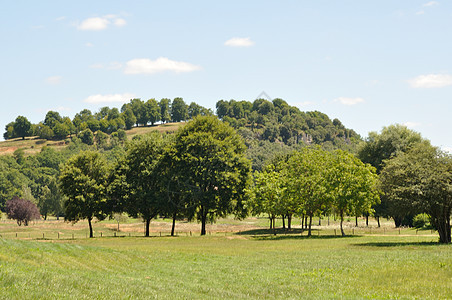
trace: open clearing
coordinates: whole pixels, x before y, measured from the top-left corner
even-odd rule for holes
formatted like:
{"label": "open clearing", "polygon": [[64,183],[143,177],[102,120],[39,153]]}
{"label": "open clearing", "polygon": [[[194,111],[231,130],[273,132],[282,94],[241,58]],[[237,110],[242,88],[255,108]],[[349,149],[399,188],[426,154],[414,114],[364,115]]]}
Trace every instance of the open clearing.
{"label": "open clearing", "polygon": [[[0,273],[0,298],[6,299],[69,298],[95,298],[99,299],[144,298],[174,299],[225,298],[231,299],[260,298],[296,299],[300,298],[375,299],[447,299],[452,297],[452,246],[436,244],[438,238],[429,231],[416,235],[416,231],[406,229],[400,233],[396,230],[390,232],[342,237],[335,237],[331,227],[308,239],[298,228],[291,233],[274,235],[260,225],[261,219],[250,219],[243,222],[232,220],[222,220],[211,228],[211,234],[203,237],[182,232],[179,224],[179,237],[168,237],[165,230],[160,238],[160,232],[169,225],[167,220],[158,220],[153,227],[153,237],[147,238],[133,236],[142,233],[142,227],[133,220],[121,225],[120,237],[111,237],[114,233],[114,220],[95,223],[96,233],[104,232],[103,238],[84,239],[85,223],[73,225],[56,221],[40,222],[26,228],[19,228],[9,221],[1,221],[0,226]],[[217,231],[212,229],[231,229],[235,222],[241,232]],[[199,224],[185,223],[185,230],[198,229]],[[78,233],[74,240],[70,236],[72,231]],[[48,237],[39,238],[43,230]],[[58,230],[60,239],[54,235]],[[131,230],[135,225],[138,231]]]}

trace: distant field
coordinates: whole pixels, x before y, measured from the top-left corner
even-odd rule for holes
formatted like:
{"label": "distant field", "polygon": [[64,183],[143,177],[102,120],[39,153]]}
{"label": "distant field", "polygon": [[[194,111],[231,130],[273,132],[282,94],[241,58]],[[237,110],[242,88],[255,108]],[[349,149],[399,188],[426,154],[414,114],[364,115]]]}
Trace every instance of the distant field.
{"label": "distant field", "polygon": [[[46,146],[51,147],[57,150],[63,149],[66,145],[64,140],[57,140],[59,141],[39,139],[38,137],[28,137],[23,140],[18,138],[0,142],[0,155],[13,154],[15,150],[19,149],[23,149],[26,155],[36,154],[40,151],[42,147]],[[130,130],[126,131],[127,135],[129,139],[136,135],[140,135],[148,133],[151,131],[155,130],[163,132],[171,131],[175,131],[181,126],[186,123],[169,123],[159,125],[143,127],[135,127]]]}
{"label": "distant field", "polygon": [[[387,231],[370,234],[369,229],[364,227],[357,228],[364,234],[343,238],[334,236],[334,226],[316,228],[318,234],[309,239],[299,228],[290,233],[274,235],[262,226],[266,224],[265,219],[250,218],[243,222],[227,219],[209,227],[210,235],[202,237],[198,236],[199,223],[178,223],[178,237],[168,237],[169,220],[157,220],[153,225],[153,238],[136,237],[142,234],[142,224],[133,218],[120,225],[120,231],[116,232],[114,220],[95,223],[96,237],[103,231],[103,238],[85,239],[86,224],[82,222],[74,225],[55,220],[37,223],[27,228],[15,225],[9,220],[0,222],[0,290],[0,299],[68,298],[106,299],[137,298],[143,299],[152,298],[167,299],[182,298],[235,299],[258,298],[295,299],[302,298],[325,299],[452,299],[452,247],[448,245],[437,245],[437,236],[429,231],[417,232],[411,229],[405,229],[400,233],[388,226]],[[124,237],[111,237],[116,233]],[[77,233],[73,241],[71,235]],[[60,231],[60,240],[56,235]]]}

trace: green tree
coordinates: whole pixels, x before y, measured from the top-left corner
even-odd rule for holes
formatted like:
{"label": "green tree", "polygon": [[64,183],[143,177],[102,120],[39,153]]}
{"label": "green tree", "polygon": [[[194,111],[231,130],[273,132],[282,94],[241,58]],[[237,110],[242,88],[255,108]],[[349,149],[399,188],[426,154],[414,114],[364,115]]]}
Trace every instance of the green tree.
{"label": "green tree", "polygon": [[292,155],[288,162],[288,166],[285,172],[288,178],[287,191],[290,196],[299,206],[302,213],[309,217],[308,236],[311,236],[312,217],[321,214],[331,206],[331,190],[330,183],[328,179],[328,171],[331,164],[331,153],[325,151],[315,146],[315,148],[304,148]]}
{"label": "green tree", "polygon": [[105,218],[106,208],[106,187],[108,170],[106,162],[99,153],[90,151],[84,151],[68,160],[63,167],[60,179],[60,187],[62,192],[67,198],[65,205],[65,216],[66,220],[76,222],[82,219],[87,219],[89,224],[90,236],[92,239],[93,235],[92,221],[94,217],[101,220]]}
{"label": "green tree", "polygon": [[166,98],[164,98],[160,100],[159,105],[161,113],[161,117],[160,118],[163,123],[166,123],[170,121],[171,119],[171,110],[170,108],[171,104],[171,100]]}
{"label": "green tree", "polygon": [[188,119],[188,108],[186,104],[182,98],[175,98],[172,103],[171,112],[171,118],[173,122],[177,122],[184,121]]}
{"label": "green tree", "polygon": [[82,142],[88,145],[93,145],[94,143],[94,136],[93,132],[89,129],[85,129],[84,131],[80,132],[78,136]]}
{"label": "green tree", "polygon": [[250,163],[245,156],[245,146],[241,137],[231,127],[214,117],[197,117],[186,125],[178,130],[176,137],[175,154],[179,160],[177,169],[186,180],[191,210],[190,217],[196,217],[201,223],[201,235],[206,235],[206,224],[208,219],[213,220],[217,217],[223,217],[230,213],[235,213],[237,217],[243,216],[244,208],[245,191],[249,184],[250,178]]}
{"label": "green tree", "polygon": [[54,126],[59,123],[62,123],[63,119],[59,113],[55,111],[48,111],[45,117],[44,123],[42,124],[49,126],[53,131]]}
{"label": "green tree", "polygon": [[[425,141],[420,134],[402,125],[397,124],[388,126],[383,128],[380,134],[376,132],[370,132],[368,137],[365,142],[361,144],[358,152],[358,156],[364,163],[368,163],[375,167],[379,175],[384,165],[384,161],[393,157],[400,153],[408,151],[416,144],[420,142]],[[401,203],[397,203],[396,199],[389,199],[386,195],[382,195],[380,204],[374,205],[375,215],[378,222],[380,217],[392,217],[397,227],[404,225],[412,225],[412,220],[416,213],[406,209]]]}
{"label": "green tree", "polygon": [[331,189],[332,204],[335,210],[340,215],[340,226],[342,235],[344,236],[343,224],[344,216],[352,214],[358,216],[364,213],[370,213],[372,205],[379,202],[378,177],[373,166],[364,163],[350,153],[340,150],[336,150],[331,160],[331,164],[328,168],[328,184]]}
{"label": "green tree", "polygon": [[5,140],[11,139],[16,137],[15,133],[14,132],[14,122],[9,122],[5,127],[5,132],[3,136]]}
{"label": "green tree", "polygon": [[286,188],[283,180],[283,176],[280,172],[270,171],[265,171],[263,172],[254,172],[254,185],[252,191],[252,200],[250,204],[253,215],[259,215],[263,213],[267,214],[270,221],[270,229],[273,229],[276,235],[275,226],[275,220],[277,215],[283,215],[285,200],[285,190]]}
{"label": "green tree", "polygon": [[27,118],[22,116],[18,116],[15,121],[13,126],[15,135],[22,138],[23,139],[28,136],[31,136],[32,132],[32,125],[28,120]]}
{"label": "green tree", "polygon": [[125,126],[127,130],[133,129],[132,128],[134,124],[135,124],[137,120],[133,112],[130,108],[127,108],[123,113],[123,117],[125,122]]}
{"label": "green tree", "polygon": [[400,153],[392,159],[386,161],[385,166],[381,173],[381,184],[384,194],[391,198],[396,200],[407,208],[411,207],[419,209],[430,216],[432,224],[439,233],[439,239],[440,243],[451,243],[451,227],[450,222],[452,210],[452,157],[442,152],[438,149],[424,142],[414,145],[409,151]]}
{"label": "green tree", "polygon": [[112,181],[114,187],[110,191],[114,195],[113,199],[117,202],[123,202],[111,205],[115,211],[124,209],[128,214],[134,217],[142,217],[145,223],[145,236],[149,236],[149,228],[151,220],[163,211],[164,201],[162,183],[164,179],[160,171],[160,166],[165,144],[165,138],[158,131],[151,134],[134,140],[129,144],[125,158],[116,169],[116,173]]}
{"label": "green tree", "polygon": [[157,102],[155,99],[150,99],[145,103],[145,107],[146,109],[148,122],[152,123],[150,124],[153,125],[157,122],[160,121],[160,114],[161,112]]}

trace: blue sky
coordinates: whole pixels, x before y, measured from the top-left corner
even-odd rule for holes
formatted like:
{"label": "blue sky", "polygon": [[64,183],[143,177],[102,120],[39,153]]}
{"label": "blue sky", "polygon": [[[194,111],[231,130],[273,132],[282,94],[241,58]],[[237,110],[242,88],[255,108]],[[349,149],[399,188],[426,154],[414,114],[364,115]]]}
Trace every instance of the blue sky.
{"label": "blue sky", "polygon": [[101,106],[119,107],[133,97],[148,99],[183,97],[188,104],[193,101],[213,109],[218,99],[253,100],[263,91],[274,98],[281,98],[305,111],[318,110],[342,121],[344,125],[355,130],[365,138],[369,131],[380,131],[382,127],[396,123],[405,124],[444,149],[452,150],[452,140],[450,114],[452,110],[452,1],[401,1],[298,1],[3,1],[0,13],[0,85],[3,108],[0,112],[0,129],[21,114],[36,123],[42,120],[49,109],[71,117],[85,107],[97,112]]}

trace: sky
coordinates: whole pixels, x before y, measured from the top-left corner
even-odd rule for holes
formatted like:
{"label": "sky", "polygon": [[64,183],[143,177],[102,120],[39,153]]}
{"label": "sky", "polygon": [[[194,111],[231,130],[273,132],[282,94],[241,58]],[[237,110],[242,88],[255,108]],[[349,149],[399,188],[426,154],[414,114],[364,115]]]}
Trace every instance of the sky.
{"label": "sky", "polygon": [[33,124],[42,121],[47,111],[55,110],[71,118],[85,107],[95,112],[102,106],[119,107],[132,98],[154,99],[182,97],[188,105],[192,101],[214,110],[217,101],[230,99],[253,101],[264,91],[271,98],[281,98],[304,111],[318,110],[342,121],[345,126],[353,129],[365,139],[370,131],[380,131],[384,126],[399,123],[419,132],[436,146],[452,152],[451,118],[452,102],[452,1],[405,0],[351,1],[195,1],[12,1],[0,0],[0,94],[2,106],[0,113],[0,129],[20,115],[26,116]]}

